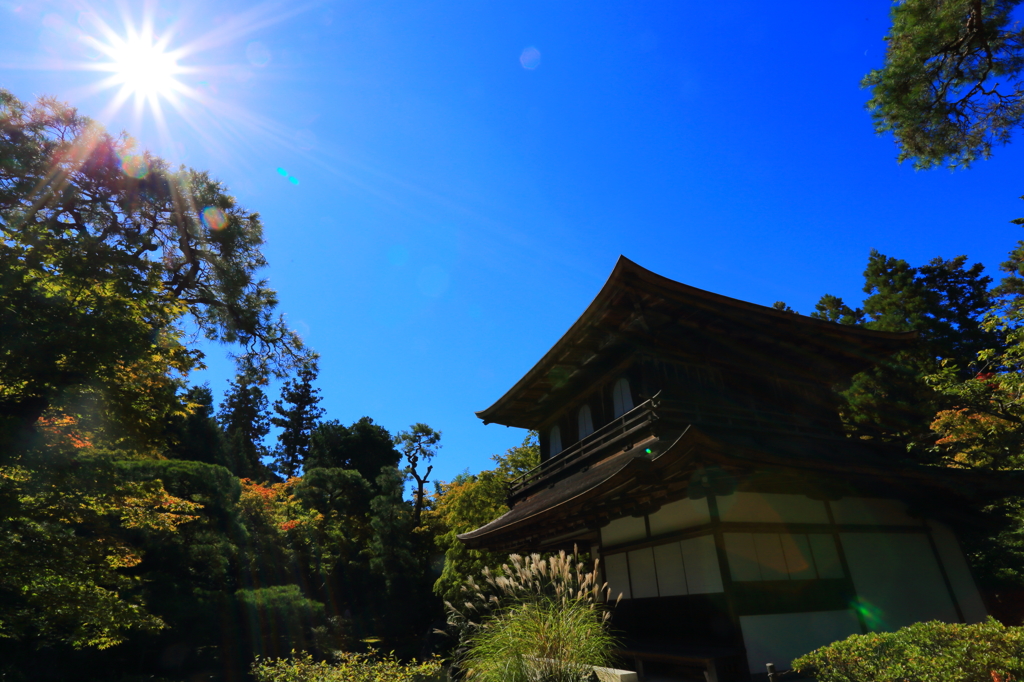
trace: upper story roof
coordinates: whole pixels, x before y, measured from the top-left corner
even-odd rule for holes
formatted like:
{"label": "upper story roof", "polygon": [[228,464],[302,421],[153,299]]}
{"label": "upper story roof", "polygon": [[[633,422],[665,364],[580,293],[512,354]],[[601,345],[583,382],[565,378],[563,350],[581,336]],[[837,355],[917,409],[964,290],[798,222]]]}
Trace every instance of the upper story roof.
{"label": "upper story roof", "polygon": [[877,363],[881,359],[914,343],[916,332],[890,333],[830,322],[754,304],[692,287],[658,275],[621,256],[608,279],[584,313],[527,374],[490,407],[476,413],[484,422],[536,429],[546,421],[560,402],[610,366],[643,348],[688,360],[738,366],[750,372],[768,372],[807,381],[836,383]]}

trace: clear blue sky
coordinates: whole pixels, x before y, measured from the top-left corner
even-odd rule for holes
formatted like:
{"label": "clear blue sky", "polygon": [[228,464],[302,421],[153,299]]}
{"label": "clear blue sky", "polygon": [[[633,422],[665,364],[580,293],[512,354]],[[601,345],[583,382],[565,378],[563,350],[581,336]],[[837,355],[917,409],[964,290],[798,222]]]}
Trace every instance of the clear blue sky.
{"label": "clear blue sky", "polygon": [[[787,6],[761,2],[291,2],[256,4],[218,0],[141,3],[0,0],[0,84],[25,100],[47,93],[69,101],[113,130],[123,129],[169,160],[211,170],[247,206],[260,212],[266,225],[268,273],[291,323],[322,356],[320,383],[328,416],[347,423],[367,414],[394,432],[422,420],[445,433],[435,472],[440,478],[488,467],[488,457],[522,441],[524,432],[480,423],[472,413],[494,402],[558,339],[596,294],[620,253],[668,278],[766,306],[780,299],[806,314],[824,292],[859,302],[863,268],[872,247],[914,263],[964,254],[993,270],[1023,233],[1007,221],[1024,215],[1021,142],[967,172],[917,172],[896,164],[893,142],[873,133],[859,79],[882,61],[889,6],[887,1]],[[180,113],[163,101],[166,125],[162,135],[151,108],[111,110],[117,90],[95,87],[107,74],[89,69],[107,58],[86,39],[105,23],[117,36],[148,18],[186,71],[175,77],[199,99],[184,98]],[[231,371],[226,362],[211,356],[211,370],[199,378],[220,394]]]}

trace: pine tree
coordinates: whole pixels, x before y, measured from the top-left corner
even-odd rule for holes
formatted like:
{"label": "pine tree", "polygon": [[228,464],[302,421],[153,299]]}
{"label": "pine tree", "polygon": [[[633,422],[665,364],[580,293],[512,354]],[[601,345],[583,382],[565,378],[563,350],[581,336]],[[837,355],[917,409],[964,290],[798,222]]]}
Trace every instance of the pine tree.
{"label": "pine tree", "polygon": [[188,415],[174,420],[171,426],[170,441],[167,453],[168,457],[174,459],[196,461],[227,466],[230,468],[225,451],[224,435],[214,415],[213,396],[208,385],[190,387],[185,394],[185,403],[192,409]]}
{"label": "pine tree", "polygon": [[899,160],[912,159],[918,168],[929,168],[944,164],[967,167],[978,158],[988,158],[994,145],[1008,143],[1012,132],[1024,122],[1024,30],[1013,14],[1022,0],[899,0],[892,7],[893,26],[886,38],[888,45],[884,68],[871,71],[862,82],[873,90],[869,106],[878,132],[892,132],[900,151]]}
{"label": "pine tree", "polygon": [[297,373],[297,378],[286,381],[282,389],[281,398],[274,403],[273,409],[276,416],[272,416],[270,420],[273,425],[283,429],[278,436],[278,447],[275,454],[275,470],[286,478],[297,475],[310,448],[311,436],[324,412],[318,405],[321,400],[319,389],[312,387],[318,373],[318,368],[313,361],[302,366]]}
{"label": "pine tree", "polygon": [[268,400],[257,378],[249,374],[240,374],[230,384],[217,418],[225,433],[226,464],[237,476],[262,480],[268,477],[269,472],[261,460],[269,454],[263,440],[269,432],[269,415]]}
{"label": "pine tree", "polygon": [[922,340],[915,349],[898,353],[870,370],[857,374],[844,392],[844,418],[850,431],[858,437],[900,443],[917,459],[926,459],[937,436],[929,428],[934,415],[947,407],[948,399],[929,387],[926,377],[937,372],[943,359],[965,368],[973,362],[978,352],[995,342],[995,336],[981,326],[981,321],[992,302],[989,286],[992,280],[983,274],[983,268],[979,263],[968,267],[964,256],[948,260],[937,258],[920,267],[912,267],[906,261],[886,256],[873,250],[864,274],[866,298],[862,308],[852,309],[838,297],[827,295],[820,300],[812,316],[844,324],[862,324],[867,328],[892,332],[919,331]]}
{"label": "pine tree", "polygon": [[427,466],[426,470],[421,474],[418,468],[421,462],[426,465],[436,454],[437,450],[442,446],[438,445],[442,433],[422,423],[416,423],[407,431],[400,432],[395,438],[395,443],[400,446],[407,463],[406,472],[416,480],[417,486],[414,496],[413,521],[418,527],[425,500],[425,486],[429,482],[428,478],[432,470],[432,465]]}

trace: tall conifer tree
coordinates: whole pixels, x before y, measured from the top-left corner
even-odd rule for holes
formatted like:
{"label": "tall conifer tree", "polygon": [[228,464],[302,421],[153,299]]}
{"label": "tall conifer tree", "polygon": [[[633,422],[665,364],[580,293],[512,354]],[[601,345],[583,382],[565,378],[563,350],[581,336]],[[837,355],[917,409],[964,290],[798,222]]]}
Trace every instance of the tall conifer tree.
{"label": "tall conifer tree", "polygon": [[285,382],[280,399],[275,401],[273,409],[276,416],[271,417],[271,423],[282,429],[278,436],[278,446],[275,456],[275,468],[279,474],[287,478],[297,475],[309,450],[312,433],[324,412],[318,405],[321,400],[319,388],[314,388],[313,384],[318,374],[318,368],[314,362],[309,362],[299,369],[296,377]]}
{"label": "tall conifer tree", "polygon": [[227,466],[238,476],[260,480],[266,479],[269,473],[262,461],[268,452],[263,440],[269,432],[269,404],[257,378],[248,374],[240,374],[230,384],[218,416],[218,420],[225,433]]}
{"label": "tall conifer tree", "polygon": [[984,274],[981,264],[967,265],[964,255],[948,260],[937,258],[920,267],[912,267],[905,261],[872,250],[865,273],[864,291],[868,294],[862,308],[852,309],[839,297],[823,295],[811,316],[843,324],[862,324],[867,328],[892,332],[918,331],[922,342],[913,350],[898,353],[876,367],[858,374],[843,392],[845,420],[850,431],[859,437],[898,443],[915,459],[927,459],[936,437],[929,427],[935,414],[946,407],[946,399],[927,384],[925,377],[935,373],[944,359],[966,368],[981,350],[995,342],[993,335],[982,328],[980,323],[992,300],[989,289],[992,279]]}

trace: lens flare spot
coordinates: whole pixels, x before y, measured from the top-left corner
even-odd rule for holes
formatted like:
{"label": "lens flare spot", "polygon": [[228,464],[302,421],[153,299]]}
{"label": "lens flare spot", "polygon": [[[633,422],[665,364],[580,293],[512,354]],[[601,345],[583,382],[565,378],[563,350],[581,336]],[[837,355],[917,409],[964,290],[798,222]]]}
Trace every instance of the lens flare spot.
{"label": "lens flare spot", "polygon": [[877,630],[885,628],[882,609],[862,598],[857,598],[850,606],[860,615],[864,622],[870,630]]}
{"label": "lens flare spot", "polygon": [[276,169],[278,174],[282,176],[287,178],[288,176],[288,172],[284,169],[280,167]]}
{"label": "lens flare spot", "polygon": [[228,218],[225,212],[219,208],[210,206],[204,208],[201,215],[203,224],[209,229],[213,231],[219,231],[226,227],[228,222]]}
{"label": "lens flare spot", "polygon": [[521,65],[524,69],[533,70],[540,66],[541,60],[541,54],[539,50],[533,46],[524,47],[519,59]]}
{"label": "lens flare spot", "polygon": [[246,48],[246,56],[249,62],[253,65],[261,68],[267,66],[271,60],[271,54],[269,49],[262,43],[258,41],[253,41],[248,44]]}
{"label": "lens flare spot", "polygon": [[124,154],[119,154],[119,164],[123,173],[128,176],[140,179],[145,178],[149,173],[149,164],[144,156],[134,154],[126,153]]}
{"label": "lens flare spot", "polygon": [[293,176],[288,178],[289,182],[294,185],[298,185],[299,184],[299,180]]}

